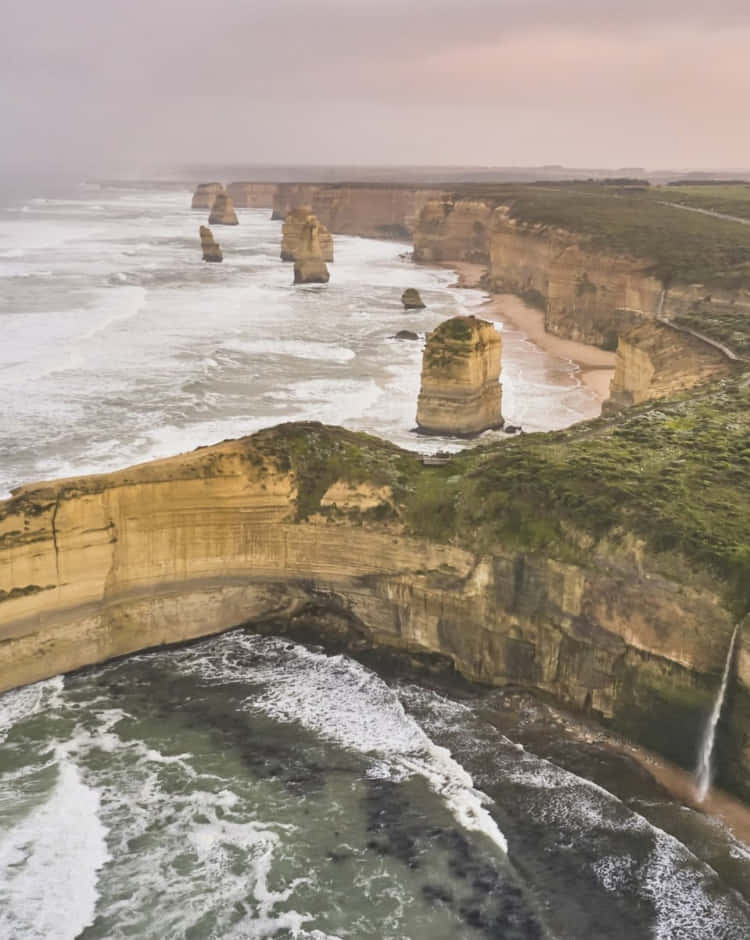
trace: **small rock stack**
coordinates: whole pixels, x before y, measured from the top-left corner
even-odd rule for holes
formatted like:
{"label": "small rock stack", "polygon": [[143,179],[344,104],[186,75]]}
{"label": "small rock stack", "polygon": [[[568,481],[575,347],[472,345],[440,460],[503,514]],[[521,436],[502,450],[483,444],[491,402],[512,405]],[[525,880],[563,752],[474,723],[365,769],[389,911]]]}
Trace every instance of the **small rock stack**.
{"label": "small rock stack", "polygon": [[318,236],[323,262],[333,263],[333,238],[328,229],[317,219],[309,208],[303,206],[293,210],[286,216],[282,228],[281,261],[297,261],[297,250],[300,243],[305,226],[310,218],[318,224]]}
{"label": "small rock stack", "polygon": [[216,197],[219,193],[224,191],[223,184],[216,182],[211,182],[207,183],[202,183],[198,184],[192,198],[191,208],[196,209],[212,209]]}
{"label": "small rock stack", "polygon": [[209,224],[230,225],[238,225],[238,220],[231,199],[223,188],[221,192],[217,193],[209,217]]}
{"label": "small rock stack", "polygon": [[400,297],[405,309],[424,309],[425,305],[417,289],[413,288],[406,288]]}
{"label": "small rock stack", "polygon": [[330,276],[322,252],[320,242],[320,226],[315,216],[309,215],[300,235],[295,252],[294,279],[294,284],[321,283],[327,283]]}
{"label": "small rock stack", "polygon": [[204,262],[223,262],[223,257],[220,246],[215,240],[210,228],[200,225],[199,232]]}

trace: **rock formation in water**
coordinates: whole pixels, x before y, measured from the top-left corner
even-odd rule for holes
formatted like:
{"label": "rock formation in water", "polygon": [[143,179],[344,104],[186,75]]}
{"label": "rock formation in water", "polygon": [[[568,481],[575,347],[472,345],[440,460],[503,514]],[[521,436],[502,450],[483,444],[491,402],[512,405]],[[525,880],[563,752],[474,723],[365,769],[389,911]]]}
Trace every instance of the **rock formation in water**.
{"label": "rock formation in water", "polygon": [[401,295],[401,300],[405,309],[422,309],[426,307],[417,289],[413,288],[406,288]]}
{"label": "rock formation in water", "polygon": [[492,323],[469,316],[458,316],[444,322],[428,335],[424,351],[417,414],[418,429],[421,433],[469,436],[502,426],[500,373],[502,344],[500,334]]}
{"label": "rock formation in water", "polygon": [[191,206],[194,209],[212,209],[216,197],[219,193],[224,192],[224,187],[221,183],[215,182],[198,184],[193,195]]}
{"label": "rock formation in water", "polygon": [[295,250],[294,279],[294,284],[321,283],[327,283],[329,279],[329,274],[321,249],[319,233],[319,223],[314,216],[308,215],[297,241]]}
{"label": "rock formation in water", "polygon": [[318,240],[323,261],[329,263],[333,262],[333,238],[328,229],[320,223],[308,207],[300,207],[290,212],[284,221],[282,228],[281,260],[293,262],[297,260],[298,249],[302,246],[306,224],[312,219],[318,226]]}
{"label": "rock formation in water", "polygon": [[394,338],[401,340],[417,341],[419,337],[417,333],[409,330],[401,330],[396,333]]}
{"label": "rock formation in water", "polygon": [[209,216],[209,224],[230,225],[237,225],[238,221],[231,199],[225,190],[217,194]]}
{"label": "rock formation in water", "polygon": [[223,257],[220,246],[215,240],[211,231],[208,227],[201,225],[199,230],[203,259],[206,262],[223,262]]}

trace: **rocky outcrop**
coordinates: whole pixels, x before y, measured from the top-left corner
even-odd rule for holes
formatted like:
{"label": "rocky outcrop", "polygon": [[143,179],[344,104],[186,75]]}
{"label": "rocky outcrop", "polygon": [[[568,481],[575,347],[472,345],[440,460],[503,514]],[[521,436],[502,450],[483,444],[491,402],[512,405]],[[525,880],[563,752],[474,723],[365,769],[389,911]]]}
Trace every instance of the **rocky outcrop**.
{"label": "rocky outcrop", "polygon": [[[313,624],[319,638],[345,624],[353,641],[445,655],[469,679],[539,689],[572,706],[593,709],[632,737],[688,764],[716,690],[734,620],[723,604],[721,586],[706,573],[676,566],[666,574],[663,558],[627,533],[586,547],[577,560],[564,561],[496,539],[480,547],[476,539],[447,543],[413,534],[412,512],[424,520],[426,494],[442,490],[454,468],[423,468],[417,457],[365,435],[308,425],[282,428],[114,473],[24,487],[0,505],[0,691],[141,649],[215,633],[239,624]],[[736,745],[725,781],[750,796],[750,697],[750,658],[743,638],[733,688],[731,739]],[[488,490],[488,499],[501,500],[507,494]]]}
{"label": "rocky outcrop", "polygon": [[196,209],[211,209],[218,194],[224,192],[224,187],[221,183],[215,182],[203,183],[198,184],[192,198],[191,208]]}
{"label": "rocky outcrop", "polygon": [[277,186],[275,183],[238,181],[227,184],[227,192],[236,208],[272,208]]}
{"label": "rocky outcrop", "polygon": [[421,433],[472,436],[488,429],[502,427],[500,374],[502,339],[493,324],[473,317],[458,316],[444,322],[428,335],[424,351],[417,414],[418,429]]}
{"label": "rocky outcrop", "polygon": [[300,207],[290,212],[284,221],[282,228],[281,260],[294,262],[300,250],[304,252],[305,227],[312,219],[318,226],[318,240],[323,261],[329,263],[333,262],[333,238],[328,229],[317,220],[308,207]]}
{"label": "rocky outcrop", "polygon": [[284,219],[295,208],[307,206],[331,233],[408,241],[412,237],[418,216],[425,203],[432,199],[439,199],[442,195],[441,190],[370,184],[305,184],[279,183],[274,203],[273,218]]}
{"label": "rocky outcrop", "polygon": [[663,322],[647,321],[619,337],[614,375],[610,388],[610,397],[603,408],[608,413],[653,399],[665,398],[696,386],[711,379],[730,375],[734,370],[735,364],[719,350],[676,327]]}
{"label": "rocky outcrop", "polygon": [[220,246],[214,239],[211,229],[205,226],[200,226],[199,230],[203,259],[206,262],[223,262],[223,257]]}
{"label": "rocky outcrop", "polygon": [[417,333],[409,330],[401,330],[397,332],[393,338],[401,340],[416,341],[420,338]]}
{"label": "rocky outcrop", "polygon": [[444,199],[428,201],[421,210],[414,233],[414,260],[421,262],[466,261],[488,264],[492,208],[482,201]]}
{"label": "rocky outcrop", "polygon": [[401,298],[402,303],[405,309],[424,309],[425,305],[421,298],[418,290],[414,288],[408,288],[403,291]]}
{"label": "rocky outcrop", "polygon": [[314,215],[308,215],[301,230],[295,247],[294,284],[321,283],[327,283],[329,279],[329,273],[323,257],[320,241],[320,226]]}
{"label": "rocky outcrop", "polygon": [[209,224],[228,225],[238,225],[238,220],[231,199],[226,192],[219,192],[216,196],[214,203],[209,216]]}

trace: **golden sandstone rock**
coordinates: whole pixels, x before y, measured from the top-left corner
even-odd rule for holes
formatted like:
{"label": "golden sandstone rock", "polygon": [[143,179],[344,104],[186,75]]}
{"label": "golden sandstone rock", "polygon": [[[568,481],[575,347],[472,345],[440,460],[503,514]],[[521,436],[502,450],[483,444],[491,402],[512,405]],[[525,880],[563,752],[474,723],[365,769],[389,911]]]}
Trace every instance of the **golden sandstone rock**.
{"label": "golden sandstone rock", "polygon": [[209,218],[209,224],[232,225],[237,225],[238,221],[231,199],[225,191],[217,193]]}
{"label": "golden sandstone rock", "polygon": [[329,279],[329,273],[323,257],[320,242],[320,226],[315,216],[309,215],[304,224],[295,248],[294,283],[327,283]]}
{"label": "golden sandstone rock", "polygon": [[500,373],[502,341],[498,332],[492,323],[469,316],[458,316],[444,322],[428,335],[423,357],[422,373],[417,415],[418,430],[423,433],[468,436],[502,426]]}
{"label": "golden sandstone rock", "polygon": [[210,229],[205,226],[200,226],[199,231],[204,262],[221,262],[223,257],[220,245],[216,242]]}
{"label": "golden sandstone rock", "polygon": [[208,183],[202,183],[197,186],[192,199],[191,208],[196,209],[212,209],[216,197],[219,193],[224,191],[223,184],[216,182],[210,182]]}
{"label": "golden sandstone rock", "polygon": [[298,249],[302,240],[305,227],[309,219],[314,219],[318,226],[318,238],[321,252],[322,260],[329,263],[333,262],[333,239],[331,234],[325,226],[321,224],[308,207],[300,207],[291,211],[285,218],[282,228],[281,261],[296,261]]}

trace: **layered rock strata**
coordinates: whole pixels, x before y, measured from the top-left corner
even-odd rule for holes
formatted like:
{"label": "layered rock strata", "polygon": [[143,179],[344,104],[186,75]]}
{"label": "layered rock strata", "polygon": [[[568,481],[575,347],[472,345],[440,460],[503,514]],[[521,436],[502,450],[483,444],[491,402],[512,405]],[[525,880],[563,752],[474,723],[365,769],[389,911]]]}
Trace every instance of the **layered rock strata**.
{"label": "layered rock strata", "polygon": [[199,231],[203,260],[206,262],[223,262],[223,257],[220,245],[216,242],[210,229],[205,226],[200,226]]}
{"label": "layered rock strata", "polygon": [[465,261],[488,264],[492,210],[485,202],[444,199],[428,201],[421,210],[414,233],[414,260],[422,262]]}
{"label": "layered rock strata", "polygon": [[284,219],[294,209],[306,205],[332,233],[409,241],[412,237],[420,211],[429,200],[442,198],[442,191],[435,189],[420,189],[403,186],[338,184],[279,183],[274,201],[273,218]]}
{"label": "layered rock strata", "polygon": [[219,193],[224,192],[224,187],[221,183],[215,182],[198,184],[192,198],[191,208],[196,209],[212,209],[216,197]]}
{"label": "layered rock strata", "polygon": [[275,183],[237,181],[229,183],[226,188],[234,206],[241,208],[272,208],[277,186]]}
{"label": "layered rock strata", "polygon": [[444,322],[428,335],[424,349],[417,417],[418,428],[422,433],[469,436],[502,426],[500,373],[502,341],[498,332],[493,324],[473,317],[458,316]]}
{"label": "layered rock strata", "polygon": [[692,388],[708,380],[729,375],[735,370],[735,364],[724,353],[675,326],[664,322],[647,321],[619,337],[614,374],[610,388],[610,396],[603,409],[608,413],[653,399],[664,398]]}
{"label": "layered rock strata", "polygon": [[333,262],[333,237],[327,228],[319,222],[308,207],[299,207],[288,214],[282,226],[281,260],[295,262],[299,251],[304,252],[305,227],[312,220],[318,225],[318,242],[320,246],[322,260],[328,263]]}
{"label": "layered rock strata", "polygon": [[[734,622],[722,599],[722,586],[707,573],[674,565],[668,575],[661,557],[627,532],[589,546],[577,561],[566,562],[498,540],[479,547],[475,540],[448,544],[414,534],[409,520],[416,511],[426,526],[424,503],[405,504],[445,485],[455,468],[422,468],[417,457],[363,435],[311,425],[282,428],[114,473],[23,487],[0,506],[0,691],[135,651],[219,632],[239,624],[313,624],[318,636],[348,634],[353,642],[442,654],[470,679],[539,689],[572,706],[594,709],[632,737],[688,762],[713,698]],[[742,638],[733,685],[733,786],[750,796],[750,722],[737,716],[749,714],[750,658]],[[402,477],[410,482],[401,493],[393,488]],[[391,483],[382,473],[389,467],[398,470]]]}
{"label": "layered rock strata", "polygon": [[402,303],[405,309],[424,309],[425,305],[417,289],[413,288],[408,288],[403,291],[401,298]]}
{"label": "layered rock strata", "polygon": [[329,279],[329,273],[323,257],[320,241],[320,226],[315,216],[309,215],[300,231],[295,250],[294,273],[294,284],[321,283],[327,283]]}
{"label": "layered rock strata", "polygon": [[209,224],[228,225],[238,225],[238,220],[231,199],[226,192],[219,192],[216,196],[209,217]]}

